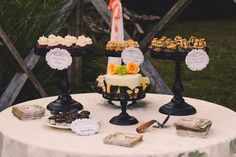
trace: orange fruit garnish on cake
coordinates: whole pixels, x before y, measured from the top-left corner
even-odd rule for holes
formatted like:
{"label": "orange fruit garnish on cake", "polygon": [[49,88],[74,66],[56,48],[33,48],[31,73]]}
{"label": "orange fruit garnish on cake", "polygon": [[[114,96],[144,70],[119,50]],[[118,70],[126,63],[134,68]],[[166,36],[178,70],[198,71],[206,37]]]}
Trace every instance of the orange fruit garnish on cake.
{"label": "orange fruit garnish on cake", "polygon": [[139,66],[137,66],[139,65],[134,62],[132,62],[128,64],[127,67],[127,72],[130,74],[135,74],[139,72],[140,70]]}
{"label": "orange fruit garnish on cake", "polygon": [[108,73],[111,74],[116,74],[117,72],[118,64],[109,64],[108,69]]}

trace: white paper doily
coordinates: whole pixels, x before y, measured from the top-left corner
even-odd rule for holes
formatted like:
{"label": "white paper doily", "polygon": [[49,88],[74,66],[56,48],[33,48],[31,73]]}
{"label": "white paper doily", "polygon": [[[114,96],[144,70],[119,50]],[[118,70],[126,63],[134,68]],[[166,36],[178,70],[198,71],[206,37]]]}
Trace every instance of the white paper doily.
{"label": "white paper doily", "polygon": [[77,134],[82,135],[80,136],[85,136],[92,135],[98,132],[99,126],[98,121],[94,119],[78,119],[76,120],[71,123],[71,130]]}
{"label": "white paper doily", "polygon": [[205,69],[209,62],[209,57],[205,51],[200,49],[194,49],[188,53],[185,59],[185,62],[188,68],[193,71],[199,71]]}
{"label": "white paper doily", "polygon": [[134,62],[139,65],[141,65],[142,64],[144,60],[144,56],[141,50],[137,48],[130,47],[128,48],[123,51],[122,52],[121,57],[122,61],[126,64],[129,64],[130,62]]}
{"label": "white paper doily", "polygon": [[53,69],[62,70],[66,69],[70,66],[72,62],[72,58],[70,54],[67,50],[58,48],[53,48],[55,49],[51,49],[46,55],[46,60],[48,65]]}

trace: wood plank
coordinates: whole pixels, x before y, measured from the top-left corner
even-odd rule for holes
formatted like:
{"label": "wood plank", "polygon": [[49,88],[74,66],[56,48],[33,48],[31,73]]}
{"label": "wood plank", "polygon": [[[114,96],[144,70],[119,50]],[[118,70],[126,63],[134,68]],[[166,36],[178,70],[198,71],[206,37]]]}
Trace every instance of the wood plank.
{"label": "wood plank", "polygon": [[[84,14],[84,0],[80,0],[77,4],[76,8],[73,11],[71,16],[70,17],[70,33],[75,36],[78,36],[83,34],[84,24],[83,18]],[[83,62],[82,57],[74,57],[73,60],[72,64],[68,69],[68,75],[69,81],[71,85],[71,86],[75,87],[79,87],[81,85],[82,81],[82,70]]]}
{"label": "wood plank", "polygon": [[[150,80],[152,85],[157,93],[166,94],[172,94],[171,90],[169,88],[165,83],[158,72],[157,72],[153,66],[147,58],[145,58],[144,62],[141,66],[141,70],[145,75],[149,77]],[[111,15],[110,11],[107,9],[107,5],[104,0],[90,0],[90,1],[96,9],[100,14],[106,23],[110,26],[110,20],[109,20]],[[125,33],[125,38],[127,39],[131,38],[131,37],[125,29],[124,35]]]}
{"label": "wood plank", "polygon": [[186,7],[190,4],[191,0],[178,0],[174,5],[167,13],[152,29],[145,37],[141,42],[140,45],[141,48],[145,48],[151,41],[155,36],[159,35],[164,32],[164,31],[177,16],[182,12],[183,12]]}
{"label": "wood plank", "polygon": [[[12,79],[8,86],[2,95],[0,99],[0,111],[5,109],[13,104],[16,98],[23,87],[28,78],[26,74],[24,73],[16,73]],[[73,9],[76,5],[78,1],[79,0],[65,0],[65,5],[58,11],[58,15],[55,19],[48,27],[45,32],[45,34],[57,33],[59,31],[58,28],[60,28],[60,25],[65,22],[68,17],[71,13]],[[24,61],[28,68],[31,70],[34,68],[38,61],[40,57],[34,54],[34,52],[33,47],[30,52]]]}
{"label": "wood plank", "polygon": [[29,78],[32,83],[41,96],[43,97],[47,96],[46,92],[45,91],[42,87],[41,85],[35,76],[31,71],[26,65],[22,57],[6,34],[2,28],[0,24],[0,39],[1,37],[3,41],[10,51],[12,59],[13,57],[15,61],[16,61],[18,65]]}

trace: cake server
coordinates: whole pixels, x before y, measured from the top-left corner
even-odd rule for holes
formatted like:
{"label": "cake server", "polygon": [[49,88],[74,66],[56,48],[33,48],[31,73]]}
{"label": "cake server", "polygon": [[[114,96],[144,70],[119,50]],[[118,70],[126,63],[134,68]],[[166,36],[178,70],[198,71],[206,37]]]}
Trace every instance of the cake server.
{"label": "cake server", "polygon": [[157,124],[157,126],[153,126],[153,127],[158,128],[164,128],[165,125],[169,119],[171,114],[168,114],[168,115],[162,123],[161,123],[156,120],[151,120],[143,124],[136,128],[136,130],[138,133],[142,133],[146,131],[149,127],[155,123]]}

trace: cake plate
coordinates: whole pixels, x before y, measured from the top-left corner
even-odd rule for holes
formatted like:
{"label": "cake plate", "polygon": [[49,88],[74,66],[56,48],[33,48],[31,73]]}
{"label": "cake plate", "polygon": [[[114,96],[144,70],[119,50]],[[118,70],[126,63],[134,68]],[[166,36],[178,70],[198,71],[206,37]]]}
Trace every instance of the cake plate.
{"label": "cake plate", "polygon": [[127,109],[128,101],[132,101],[133,102],[137,100],[143,99],[144,98],[146,94],[145,93],[141,94],[136,98],[129,98],[129,96],[128,95],[124,95],[119,98],[119,97],[114,96],[110,95],[112,94],[102,93],[103,97],[104,98],[109,100],[110,102],[110,100],[119,101],[121,106],[121,112],[118,116],[114,116],[110,121],[110,123],[117,125],[133,125],[138,123],[138,121],[135,117],[131,116],[127,113]]}
{"label": "cake plate", "polygon": [[[65,70],[61,70],[62,74],[63,74],[63,78],[59,83],[60,94],[56,100],[52,102],[47,105],[47,109],[54,112],[64,112],[68,111],[72,109],[82,110],[83,109],[83,105],[79,102],[73,99],[72,98],[69,93],[70,86],[68,78],[68,74],[67,69],[63,69]],[[89,47],[77,49],[72,49],[68,50],[72,57],[76,57],[87,56],[91,55],[93,51],[93,47],[91,46]],[[47,53],[50,49],[46,48],[38,48],[36,45],[34,53],[36,54],[45,58],[45,57]]]}
{"label": "cake plate", "polygon": [[[189,104],[185,102],[184,98],[182,96],[184,89],[181,78],[181,61],[184,61],[189,51],[181,52],[165,52],[163,51],[157,52],[153,50],[148,51],[150,52],[151,57],[159,59],[171,60],[175,61],[175,80],[172,90],[174,94],[174,96],[171,101],[160,108],[159,111],[160,112],[164,114],[169,114],[173,115],[182,116],[191,115],[196,113],[196,109],[194,107]],[[208,49],[204,50],[208,52]]]}

